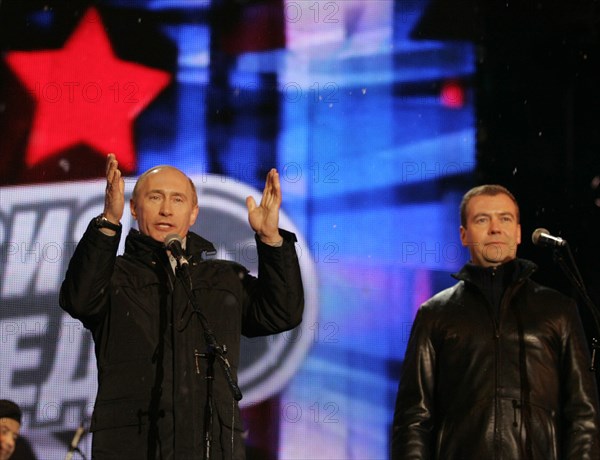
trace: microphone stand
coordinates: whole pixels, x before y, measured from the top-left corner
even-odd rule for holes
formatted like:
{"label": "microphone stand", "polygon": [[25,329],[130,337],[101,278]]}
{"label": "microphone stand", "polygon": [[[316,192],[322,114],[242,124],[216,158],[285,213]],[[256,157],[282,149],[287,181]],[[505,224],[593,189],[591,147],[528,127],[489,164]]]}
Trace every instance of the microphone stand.
{"label": "microphone stand", "polygon": [[[600,312],[589,296],[583,280],[569,246],[565,241],[565,245],[559,248],[554,248],[553,253],[553,259],[559,266],[565,275],[578,292],[588,310],[592,316],[595,326],[595,334],[600,334]],[[591,348],[591,361],[589,371],[596,372],[596,356],[597,352],[600,348],[597,337],[593,337]],[[566,251],[569,263],[566,262],[561,250],[563,247]],[[570,262],[571,267],[568,266]]]}
{"label": "microphone stand", "polygon": [[82,451],[77,447],[75,448],[70,448],[66,456],[65,455],[65,460],[72,460],[75,452],[79,454],[80,455],[82,459],[86,460],[86,457]]}
{"label": "microphone stand", "polygon": [[86,434],[86,431],[83,419],[77,428],[69,445],[68,451],[65,457],[65,460],[72,460],[75,452],[77,452],[84,460],[87,458],[82,451],[78,447],[82,437]]}
{"label": "microphone stand", "polygon": [[207,386],[207,399],[205,407],[204,422],[204,460],[211,460],[212,433],[214,407],[213,398],[214,368],[214,362],[217,361],[223,370],[229,387],[235,400],[238,401],[242,399],[242,394],[237,384],[234,380],[231,373],[231,367],[226,357],[227,349],[226,345],[220,346],[217,341],[213,332],[208,323],[206,318],[196,303],[195,298],[192,292],[192,285],[187,260],[183,263],[178,260],[176,272],[177,278],[180,280],[194,312],[198,317],[204,331],[204,335],[207,346],[207,351],[202,353],[195,349],[194,354],[196,369],[196,373],[200,374],[199,358],[206,358],[208,363],[206,376]]}

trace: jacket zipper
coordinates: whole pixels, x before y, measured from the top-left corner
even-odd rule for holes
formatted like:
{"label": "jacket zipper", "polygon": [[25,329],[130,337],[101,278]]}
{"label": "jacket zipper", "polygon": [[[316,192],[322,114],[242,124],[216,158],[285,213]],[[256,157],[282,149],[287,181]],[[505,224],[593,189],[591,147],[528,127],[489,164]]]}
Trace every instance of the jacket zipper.
{"label": "jacket zipper", "polygon": [[[495,443],[495,449],[494,458],[501,459],[501,430],[497,427],[503,425],[501,422],[505,416],[501,411],[501,407],[499,394],[500,390],[499,386],[500,346],[501,333],[503,320],[516,291],[522,286],[525,278],[521,277],[518,280],[508,286],[504,292],[500,303],[499,316],[498,321],[493,321],[496,327],[495,338],[496,355],[495,368],[496,377],[495,400],[496,411],[494,421],[495,431],[494,435]],[[514,417],[516,423],[516,407],[513,402]],[[520,405],[522,411],[522,405]]]}
{"label": "jacket zipper", "polygon": [[[500,304],[498,316],[496,320],[495,309],[486,298],[486,301],[494,330],[494,350],[495,360],[494,364],[495,384],[494,405],[495,409],[494,422],[494,458],[499,459],[501,454],[500,443],[501,445],[501,431],[499,428],[499,421],[505,416],[501,412],[501,407],[499,393],[499,383],[500,377],[499,373],[500,353],[500,344],[502,325],[503,319],[514,294],[523,283],[525,277],[521,276],[519,279],[507,287],[503,294]],[[513,402],[514,416],[516,422],[516,407]],[[495,268],[492,272],[492,277],[496,276]],[[482,294],[485,300],[485,295]]]}

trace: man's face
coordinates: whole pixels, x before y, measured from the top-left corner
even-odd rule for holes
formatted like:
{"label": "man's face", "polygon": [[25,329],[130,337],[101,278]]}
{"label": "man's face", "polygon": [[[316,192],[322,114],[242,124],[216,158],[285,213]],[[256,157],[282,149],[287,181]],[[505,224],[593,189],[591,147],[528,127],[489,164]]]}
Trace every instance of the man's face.
{"label": "man's face", "polygon": [[20,428],[20,423],[10,418],[0,418],[0,460],[6,460],[10,458],[14,451],[16,442]]}
{"label": "man's face", "polygon": [[195,222],[198,212],[198,205],[194,203],[193,191],[188,179],[184,174],[174,168],[161,168],[148,174],[138,186],[135,202],[131,199],[130,206],[132,215],[138,222],[140,232],[162,243],[167,235],[175,233],[183,237],[187,234],[189,229]]}
{"label": "man's face", "polygon": [[469,248],[472,263],[486,267],[495,266],[516,258],[517,247],[521,240],[521,228],[518,222],[518,212],[517,207],[510,197],[505,194],[501,193],[493,196],[487,195],[475,196],[469,200],[466,210],[466,227],[460,226],[460,235],[462,244]]}

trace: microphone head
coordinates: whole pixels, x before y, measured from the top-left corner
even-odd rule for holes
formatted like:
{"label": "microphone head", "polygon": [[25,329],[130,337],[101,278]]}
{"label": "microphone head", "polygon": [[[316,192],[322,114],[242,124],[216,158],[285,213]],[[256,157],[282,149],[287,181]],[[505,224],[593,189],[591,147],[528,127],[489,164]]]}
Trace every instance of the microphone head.
{"label": "microphone head", "polygon": [[544,234],[549,235],[550,233],[547,229],[543,228],[538,228],[533,232],[532,237],[532,241],[534,245],[538,245],[542,244],[540,240],[541,235]]}
{"label": "microphone head", "polygon": [[182,237],[178,234],[174,233],[167,235],[164,240],[164,247],[169,248],[174,242],[178,242],[181,246],[183,242],[183,241]]}

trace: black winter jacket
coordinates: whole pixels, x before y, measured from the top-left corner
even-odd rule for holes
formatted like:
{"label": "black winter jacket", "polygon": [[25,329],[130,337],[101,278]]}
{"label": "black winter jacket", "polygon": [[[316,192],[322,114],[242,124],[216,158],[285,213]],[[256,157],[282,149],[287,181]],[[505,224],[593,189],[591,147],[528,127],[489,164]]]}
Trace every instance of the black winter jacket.
{"label": "black winter jacket", "polygon": [[[206,360],[194,355],[207,351],[203,330],[179,280],[175,278],[163,245],[132,229],[127,238],[124,256],[116,256],[120,235],[113,237],[104,235],[91,222],[71,259],[60,293],[60,304],[71,316],[80,320],[93,334],[98,371],[98,390],[91,428],[97,434],[103,430],[123,428],[123,438],[131,427],[150,434],[150,443],[143,437],[121,441],[117,431],[110,435],[110,442],[128,442],[123,448],[136,453],[135,458],[202,458],[203,432],[203,412],[206,400]],[[227,357],[236,380],[239,362],[240,336],[268,335],[293,328],[301,322],[304,298],[299,266],[294,246],[295,235],[281,230],[284,240],[283,247],[271,247],[256,240],[259,259],[259,277],[253,277],[238,263],[215,260],[203,260],[203,253],[215,250],[212,244],[195,234],[188,233],[186,246],[194,295],[219,343],[227,346]],[[213,445],[220,442],[214,452],[223,450],[223,459],[244,458],[239,407],[234,401],[221,367],[215,362],[214,399],[215,408]],[[161,447],[157,446],[154,438],[162,436]],[[101,451],[104,446],[97,446],[95,438],[93,450]]]}
{"label": "black winter jacket", "polygon": [[600,449],[597,390],[594,375],[589,371],[590,359],[580,319],[574,302],[555,291],[539,285],[528,278],[535,269],[534,263],[517,259],[517,276],[508,285],[496,312],[482,291],[480,284],[465,267],[455,276],[460,282],[436,295],[422,305],[416,316],[407,349],[396,403],[392,432],[392,460],[520,459],[553,460],[559,459],[594,460],[600,459]]}

